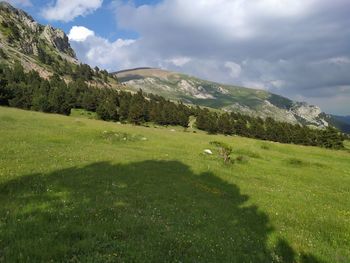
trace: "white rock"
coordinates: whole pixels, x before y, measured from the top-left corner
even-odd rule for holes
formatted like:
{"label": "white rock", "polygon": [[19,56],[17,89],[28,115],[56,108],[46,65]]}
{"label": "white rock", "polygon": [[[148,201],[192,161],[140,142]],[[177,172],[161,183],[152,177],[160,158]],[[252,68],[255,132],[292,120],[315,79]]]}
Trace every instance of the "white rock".
{"label": "white rock", "polygon": [[209,154],[207,155],[212,155],[213,154],[211,150],[210,149],[206,149],[205,151],[204,149],[204,153]]}

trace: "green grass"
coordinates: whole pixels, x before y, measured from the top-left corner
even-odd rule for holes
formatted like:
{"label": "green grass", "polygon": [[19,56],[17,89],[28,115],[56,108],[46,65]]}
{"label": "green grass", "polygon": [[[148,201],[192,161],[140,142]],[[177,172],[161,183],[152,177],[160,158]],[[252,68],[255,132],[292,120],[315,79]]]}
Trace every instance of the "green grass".
{"label": "green grass", "polygon": [[73,117],[83,118],[94,119],[98,119],[98,117],[96,113],[94,112],[89,111],[82,109],[72,109],[71,112],[70,116]]}
{"label": "green grass", "polygon": [[[157,128],[138,127],[81,118],[52,115],[0,107],[0,262],[253,262],[350,262],[350,153],[346,151],[335,151],[318,148],[279,144],[236,137],[210,136],[200,132],[194,134],[177,127]],[[213,149],[210,141],[220,141],[230,145],[233,149],[232,158],[243,157],[245,161],[238,161],[226,166],[217,155],[204,155],[204,149]]]}
{"label": "green grass", "polygon": [[344,142],[344,145],[347,150],[350,150],[350,141],[348,140]]}

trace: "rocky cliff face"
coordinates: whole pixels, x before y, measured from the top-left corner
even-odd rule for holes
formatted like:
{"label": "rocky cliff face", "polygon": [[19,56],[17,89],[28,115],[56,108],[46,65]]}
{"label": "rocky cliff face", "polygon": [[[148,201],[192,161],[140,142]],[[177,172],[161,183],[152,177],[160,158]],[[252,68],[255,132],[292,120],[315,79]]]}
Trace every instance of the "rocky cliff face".
{"label": "rocky cliff face", "polygon": [[59,29],[54,29],[51,25],[46,25],[41,36],[42,37],[55,48],[61,52],[65,53],[70,56],[74,58],[76,58],[75,52],[74,51],[71,47],[67,36],[63,31]]}
{"label": "rocky cliff face", "polygon": [[71,47],[67,35],[61,30],[48,25],[42,25],[36,22],[32,17],[22,10],[14,8],[9,3],[0,1],[0,67],[7,66],[12,66],[16,63],[20,63],[26,71],[36,70],[42,78],[49,78],[56,73],[63,78],[66,82],[72,81],[78,75],[82,76],[82,71],[91,76],[85,80],[90,85],[95,85],[99,87],[121,88],[117,80],[108,75],[105,71],[97,72],[86,65],[79,67],[80,62],[77,59],[74,51]]}
{"label": "rocky cliff face", "polygon": [[[53,60],[58,55],[72,63],[76,63],[77,62],[75,53],[69,43],[68,38],[62,30],[54,28],[50,26],[44,26],[38,23],[29,15],[23,11],[15,8],[6,2],[0,2],[0,43],[3,49],[7,51],[9,56],[14,58],[16,57],[27,61],[33,59],[29,56],[39,56],[39,49],[44,50],[48,53],[52,55]],[[24,56],[20,56],[19,52]]]}

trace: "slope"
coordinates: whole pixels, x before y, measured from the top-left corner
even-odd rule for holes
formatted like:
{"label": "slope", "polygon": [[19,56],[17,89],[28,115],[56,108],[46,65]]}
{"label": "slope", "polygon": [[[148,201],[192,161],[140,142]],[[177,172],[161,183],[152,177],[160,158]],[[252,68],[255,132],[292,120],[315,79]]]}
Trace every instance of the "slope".
{"label": "slope", "polygon": [[86,76],[86,81],[93,85],[113,87],[118,87],[117,81],[106,71],[101,71],[98,69],[92,69],[87,65],[81,64],[77,59],[74,51],[70,46],[67,35],[61,30],[48,25],[45,26],[38,23],[29,15],[25,12],[12,6],[6,2],[0,2],[0,64],[12,66],[16,63],[21,63],[26,71],[35,70],[44,78],[49,78],[55,74],[58,74],[68,82],[77,77],[82,76]]}
{"label": "slope", "polygon": [[181,100],[185,102],[210,107],[227,111],[238,111],[247,114],[264,118],[271,117],[279,121],[317,126],[318,127],[324,127],[328,125],[327,121],[323,117],[321,109],[316,106],[309,105],[306,103],[295,102],[287,98],[261,90],[258,90],[235,86],[225,85],[200,79],[183,74],[157,69],[145,68],[133,69],[114,73],[121,82],[135,89],[142,89],[147,92],[151,93],[155,93],[171,99]]}
{"label": "slope", "polygon": [[[349,152],[271,143],[237,137],[210,136],[200,132],[188,133],[177,127],[161,128],[138,127],[105,122],[4,108],[0,109],[0,259],[5,262],[32,261],[38,262],[61,261],[102,262],[144,262],[148,260],[152,262],[194,261],[207,262],[346,262],[350,261],[349,244],[350,225],[348,224],[350,171]],[[234,147],[232,158],[242,157],[231,166],[224,165],[211,145],[210,141],[222,141]],[[204,149],[211,149],[215,155],[202,155]]]}

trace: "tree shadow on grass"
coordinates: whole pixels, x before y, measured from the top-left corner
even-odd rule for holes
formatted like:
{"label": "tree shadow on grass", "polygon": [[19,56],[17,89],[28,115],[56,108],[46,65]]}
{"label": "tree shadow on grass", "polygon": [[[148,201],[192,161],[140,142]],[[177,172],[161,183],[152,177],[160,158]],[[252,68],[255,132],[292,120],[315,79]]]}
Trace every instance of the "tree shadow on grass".
{"label": "tree shadow on grass", "polygon": [[[50,174],[33,174],[0,185],[0,261],[11,262],[120,262],[294,262],[297,256],[287,242],[281,241],[274,252],[267,248],[267,237],[272,230],[267,216],[255,206],[246,206],[248,196],[242,195],[238,187],[227,183],[209,173],[196,175],[185,165],[176,161],[145,161],[126,165],[112,165],[108,163],[96,163],[80,168],[71,168],[54,172]],[[297,260],[303,262],[318,262],[314,257],[305,255]]]}

